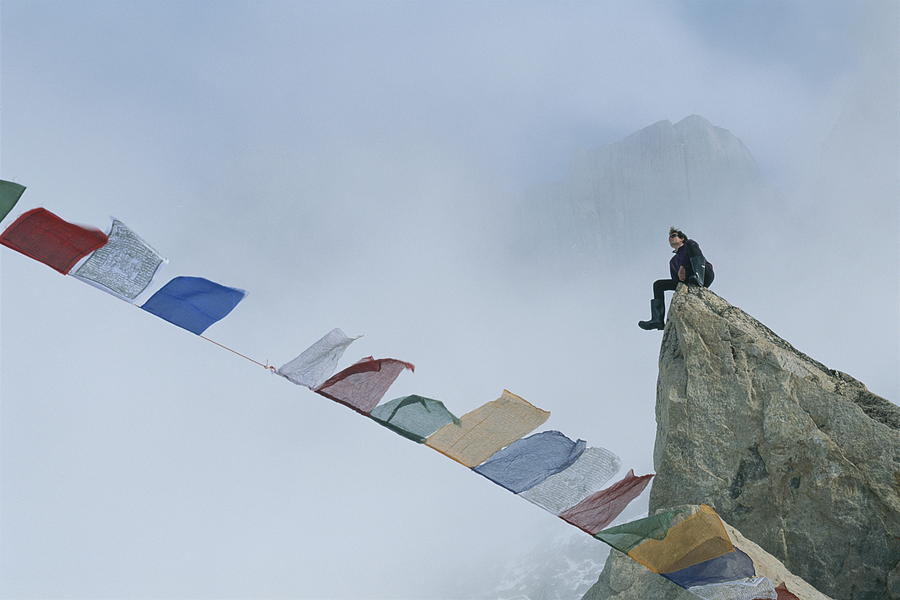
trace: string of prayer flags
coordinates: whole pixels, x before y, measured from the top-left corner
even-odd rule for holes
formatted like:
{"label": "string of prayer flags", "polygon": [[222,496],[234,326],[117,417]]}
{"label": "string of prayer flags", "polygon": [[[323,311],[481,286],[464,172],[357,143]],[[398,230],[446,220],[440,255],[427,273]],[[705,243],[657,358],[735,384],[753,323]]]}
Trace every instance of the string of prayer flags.
{"label": "string of prayer flags", "polygon": [[211,325],[227,316],[247,294],[244,290],[224,286],[203,278],[179,276],[174,278],[150,297],[140,308],[200,336]]}
{"label": "string of prayer flags", "polygon": [[663,539],[679,514],[679,511],[664,511],[657,514],[609,528],[595,534],[594,536],[614,548],[626,554],[643,542],[649,539]]}
{"label": "string of prayer flags", "polygon": [[800,598],[788,590],[785,584],[781,583],[780,585],[776,587],[777,596],[777,600],[800,600]]}
{"label": "string of prayer flags", "polygon": [[361,336],[349,337],[338,327],[330,331],[295,358],[278,369],[277,373],[296,384],[304,386],[314,390],[323,384],[334,372],[340,359],[350,344]]}
{"label": "string of prayer flags", "polygon": [[776,600],[780,597],[772,581],[765,577],[752,577],[727,582],[691,587],[687,590],[705,600]]}
{"label": "string of prayer flags", "polygon": [[600,447],[588,447],[574,463],[564,470],[549,477],[535,486],[522,492],[520,496],[556,515],[576,505],[589,495],[595,492],[615,475],[621,467],[620,458],[608,450]]}
{"label": "string of prayer flags", "polygon": [[113,219],[108,238],[108,243],[93,253],[72,275],[77,278],[127,301],[131,301],[147,288],[163,261],[162,257],[143,240],[119,220]]}
{"label": "string of prayer flags", "polygon": [[751,558],[745,553],[736,547],[733,551],[674,572],[663,573],[663,576],[680,586],[686,588],[715,584],[752,577],[756,575],[755,568]]}
{"label": "string of prayer flags", "polygon": [[559,515],[564,520],[590,534],[595,535],[612,522],[626,508],[629,503],[640,495],[649,483],[654,474],[650,474],[636,477],[632,469],[623,479],[609,487],[593,494]]}
{"label": "string of prayer flags", "polygon": [[[415,365],[392,358],[374,359],[371,355],[332,376],[344,352],[355,339],[335,328],[275,372],[289,380],[357,411],[404,437],[430,447],[616,547],[623,548],[637,561],[710,600],[736,600],[728,595],[730,589],[757,591],[762,582],[746,569],[747,556],[733,548],[718,517],[709,509],[720,530],[700,512],[674,526],[675,511],[600,532],[647,486],[653,474],[635,478],[633,471],[615,485],[595,493],[620,468],[620,459],[604,448],[587,448],[585,440],[573,440],[558,431],[547,431],[524,437],[548,420],[550,414],[505,389],[499,397],[457,419],[440,401],[415,394],[378,404],[405,368],[414,371]],[[165,259],[122,221],[113,219],[108,233],[69,223],[44,208],[35,208],[19,216],[0,236],[0,243],[66,274],[83,260],[72,276],[131,303],[149,287]],[[156,291],[140,308],[197,335],[228,315],[244,298],[247,292],[198,277],[178,276]],[[26,187],[0,179],[0,221],[10,214]]]}
{"label": "string of prayer flags", "polygon": [[11,181],[0,180],[0,221],[2,221],[12,210],[17,203],[27,187]]}
{"label": "string of prayer flags", "polygon": [[[673,527],[679,513],[671,511],[603,531],[647,486],[653,474],[636,477],[631,469],[623,480],[595,493],[620,468],[620,459],[604,448],[587,448],[585,440],[573,440],[558,431],[547,431],[524,437],[548,420],[550,414],[505,389],[499,397],[457,419],[440,401],[415,394],[378,404],[405,368],[414,371],[415,365],[392,358],[376,359],[370,355],[332,376],[348,346],[355,340],[336,327],[276,371],[281,376],[355,410],[404,437],[426,445],[625,552],[636,561],[707,600],[775,600],[797,600],[782,586],[776,591],[769,579],[755,577],[752,560],[732,545],[717,514],[706,506]],[[131,303],[148,288],[165,259],[122,221],[113,219],[108,233],[69,223],[42,207],[24,213],[0,234],[0,243],[66,274],[87,257],[72,276]],[[178,276],[156,291],[140,308],[197,335],[228,315],[247,293],[203,278]],[[25,186],[0,179],[0,221],[10,213],[25,191]],[[241,355],[267,369],[275,369]]]}
{"label": "string of prayer flags", "polygon": [[455,423],[460,421],[440,401],[417,395],[411,395],[399,398],[377,406],[370,414],[371,418],[400,435],[418,443],[423,443],[428,436],[449,423]]}
{"label": "string of prayer flags", "polygon": [[474,467],[484,462],[501,449],[537,428],[549,418],[550,413],[534,406],[522,398],[504,389],[501,396],[462,416],[457,423],[450,423],[437,431],[426,439],[425,444],[452,459],[470,468]]}
{"label": "string of prayer flags", "polygon": [[734,547],[721,520],[712,508],[706,505],[701,505],[698,511],[680,523],[673,526],[662,540],[648,539],[628,552],[629,556],[655,573],[671,573],[734,551]]}
{"label": "string of prayer flags", "polygon": [[518,494],[534,487],[549,477],[562,471],[573,464],[585,451],[586,444],[584,440],[573,441],[559,431],[544,431],[516,441],[495,454],[487,461],[473,470],[508,490]]}
{"label": "string of prayer flags", "polygon": [[367,415],[378,403],[405,368],[414,371],[414,364],[390,358],[378,359],[369,356],[334,375],[315,390],[315,392]]}
{"label": "string of prayer flags", "polygon": [[35,208],[24,213],[9,226],[0,236],[0,243],[8,247],[47,265],[63,274],[67,274],[76,263],[85,256],[106,244],[108,239],[105,233],[96,228],[86,228],[67,222],[44,208]]}

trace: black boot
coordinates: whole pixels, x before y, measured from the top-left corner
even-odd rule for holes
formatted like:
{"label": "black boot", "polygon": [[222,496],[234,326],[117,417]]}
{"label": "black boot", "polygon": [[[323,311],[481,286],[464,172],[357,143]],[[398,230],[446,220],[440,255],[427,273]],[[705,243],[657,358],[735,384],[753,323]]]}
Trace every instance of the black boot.
{"label": "black boot", "polygon": [[655,329],[662,330],[665,326],[665,305],[663,300],[652,299],[650,302],[651,312],[651,320],[647,321],[639,321],[639,327],[646,330],[651,330]]}

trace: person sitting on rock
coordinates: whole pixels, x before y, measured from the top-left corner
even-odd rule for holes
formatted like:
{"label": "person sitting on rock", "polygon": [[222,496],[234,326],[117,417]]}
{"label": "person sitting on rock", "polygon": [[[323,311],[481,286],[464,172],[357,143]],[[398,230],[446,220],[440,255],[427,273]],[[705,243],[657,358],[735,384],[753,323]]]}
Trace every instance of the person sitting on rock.
{"label": "person sitting on rock", "polygon": [[679,282],[707,287],[712,284],[714,277],[712,264],[706,261],[698,244],[695,240],[690,239],[679,229],[671,227],[669,233],[669,244],[673,248],[674,255],[670,261],[670,278],[655,281],[653,285],[654,298],[650,301],[651,311],[651,319],[647,321],[639,321],[638,326],[645,330],[664,329],[665,323],[665,314],[664,291],[669,290],[674,292]]}

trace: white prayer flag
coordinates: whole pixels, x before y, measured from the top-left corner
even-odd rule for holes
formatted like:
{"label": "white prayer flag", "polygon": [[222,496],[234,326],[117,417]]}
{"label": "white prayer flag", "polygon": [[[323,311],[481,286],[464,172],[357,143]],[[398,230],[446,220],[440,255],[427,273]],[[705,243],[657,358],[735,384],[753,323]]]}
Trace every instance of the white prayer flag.
{"label": "white prayer flag", "polygon": [[108,243],[97,250],[72,274],[76,278],[125,300],[132,301],[149,285],[164,259],[141,238],[119,220],[114,219],[108,237]]}
{"label": "white prayer flag", "polygon": [[361,336],[349,337],[339,328],[335,328],[312,345],[295,358],[278,369],[277,373],[296,384],[305,386],[314,390],[330,378],[334,372],[340,359],[349,345]]}
{"label": "white prayer flag", "polygon": [[687,590],[705,600],[777,600],[777,592],[772,581],[765,577],[752,577],[728,582],[689,587]]}
{"label": "white prayer flag", "polygon": [[574,506],[599,489],[617,473],[621,466],[620,458],[608,450],[600,447],[588,447],[573,464],[566,469],[549,477],[537,485],[519,494],[520,496],[557,515]]}

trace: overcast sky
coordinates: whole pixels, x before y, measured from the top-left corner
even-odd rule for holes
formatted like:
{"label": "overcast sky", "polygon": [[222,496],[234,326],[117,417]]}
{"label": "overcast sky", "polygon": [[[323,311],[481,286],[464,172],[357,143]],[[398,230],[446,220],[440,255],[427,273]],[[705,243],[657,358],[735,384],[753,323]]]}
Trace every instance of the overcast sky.
{"label": "overcast sky", "polygon": [[[440,399],[459,415],[509,390],[554,413],[545,426],[611,449],[639,473],[651,472],[659,334],[639,330],[652,280],[664,275],[668,252],[661,243],[658,271],[631,272],[615,284],[586,278],[560,286],[492,271],[490,206],[561,175],[575,153],[608,144],[656,121],[699,114],[743,139],[790,209],[825,223],[814,239],[781,240],[773,252],[798,257],[779,287],[717,270],[717,290],[807,353],[896,402],[898,338],[896,162],[897,142],[896,2],[191,2],[3,1],[0,5],[0,177],[30,186],[16,213],[41,205],[71,221],[107,228],[111,215],[124,221],[170,259],[156,285],[176,275],[201,276],[250,291],[246,300],[207,335],[260,360],[280,366],[334,326],[364,336],[347,352],[347,362],[370,353],[412,361],[417,373],[402,375],[388,397],[416,393]],[[522,554],[567,525],[439,455],[123,302],[6,249],[0,255],[0,469],[0,595],[7,598],[470,598],[491,582],[501,558]],[[835,180],[832,165],[855,164]],[[704,248],[709,255],[727,257],[727,248]],[[849,218],[834,207],[857,207]]]}

